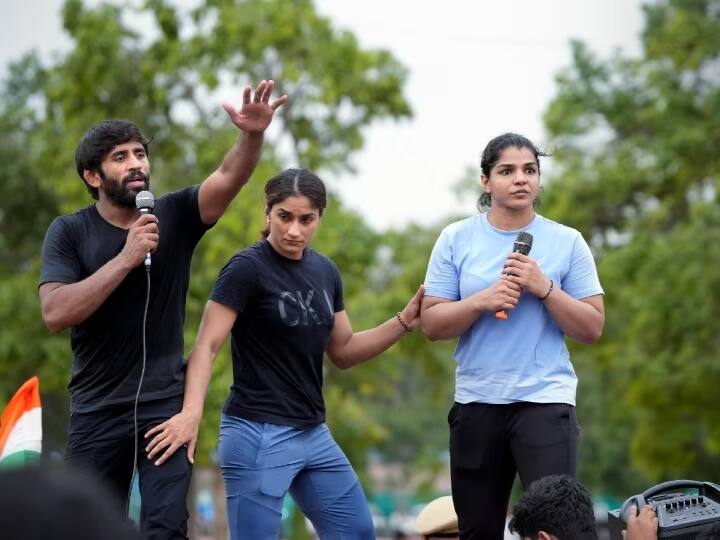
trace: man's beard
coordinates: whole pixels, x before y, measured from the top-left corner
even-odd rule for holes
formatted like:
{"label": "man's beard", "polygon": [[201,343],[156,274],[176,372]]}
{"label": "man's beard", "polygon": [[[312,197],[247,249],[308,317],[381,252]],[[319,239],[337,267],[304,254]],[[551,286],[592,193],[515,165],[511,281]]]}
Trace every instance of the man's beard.
{"label": "man's beard", "polygon": [[[106,176],[104,172],[100,169],[100,175],[103,185],[104,191],[108,198],[118,206],[128,208],[136,208],[135,200],[137,195],[140,191],[149,190],[150,176],[138,171],[131,172],[121,180],[112,176]],[[127,183],[141,179],[144,183],[144,187],[137,189],[131,189],[127,187]]]}

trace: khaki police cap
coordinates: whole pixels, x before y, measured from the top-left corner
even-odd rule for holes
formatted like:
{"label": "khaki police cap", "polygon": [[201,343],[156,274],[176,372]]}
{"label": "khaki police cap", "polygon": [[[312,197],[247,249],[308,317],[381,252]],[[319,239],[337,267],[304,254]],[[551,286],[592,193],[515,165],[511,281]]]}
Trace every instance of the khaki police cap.
{"label": "khaki police cap", "polygon": [[422,510],[417,517],[416,522],[417,529],[419,534],[426,535],[437,533],[458,533],[458,519],[455,512],[451,496],[442,496],[428,503]]}

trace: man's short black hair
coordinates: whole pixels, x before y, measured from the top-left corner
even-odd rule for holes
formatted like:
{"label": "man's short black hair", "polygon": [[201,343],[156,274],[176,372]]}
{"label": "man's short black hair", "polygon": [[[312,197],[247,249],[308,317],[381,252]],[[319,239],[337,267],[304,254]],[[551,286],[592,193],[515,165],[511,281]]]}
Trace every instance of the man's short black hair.
{"label": "man's short black hair", "polygon": [[149,142],[142,134],[136,125],[126,120],[104,120],[90,128],[78,145],[76,151],[76,168],[79,175],[84,181],[89,192],[96,201],[99,197],[98,189],[87,184],[84,177],[84,170],[101,172],[101,163],[111,150],[118,145],[133,141],[140,142],[147,155]]}
{"label": "man's short black hair", "polygon": [[555,536],[560,540],[598,540],[592,502],[589,492],[576,480],[568,475],[550,475],[535,481],[522,496],[513,509],[513,515],[509,525],[510,531],[518,533],[522,538],[528,537],[537,540],[540,530]]}

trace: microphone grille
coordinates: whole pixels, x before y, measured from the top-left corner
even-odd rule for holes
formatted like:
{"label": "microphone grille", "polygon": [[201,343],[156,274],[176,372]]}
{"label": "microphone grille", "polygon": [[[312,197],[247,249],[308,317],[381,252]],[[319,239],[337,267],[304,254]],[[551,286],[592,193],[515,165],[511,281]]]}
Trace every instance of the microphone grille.
{"label": "microphone grille", "polygon": [[531,249],[533,241],[533,237],[532,234],[525,232],[520,232],[517,236],[513,247],[513,251],[518,252],[524,255],[528,255]]}
{"label": "microphone grille", "polygon": [[135,202],[138,209],[153,209],[155,200],[153,194],[149,191],[140,191],[136,196]]}

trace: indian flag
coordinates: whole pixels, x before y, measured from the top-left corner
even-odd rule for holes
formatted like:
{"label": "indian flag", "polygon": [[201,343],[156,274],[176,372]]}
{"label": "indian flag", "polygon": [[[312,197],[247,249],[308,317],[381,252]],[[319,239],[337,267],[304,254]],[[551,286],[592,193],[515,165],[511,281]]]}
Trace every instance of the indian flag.
{"label": "indian flag", "polygon": [[23,465],[37,460],[40,456],[42,436],[41,411],[39,388],[39,379],[35,376],[25,382],[15,394],[5,408],[0,419],[0,467]]}

